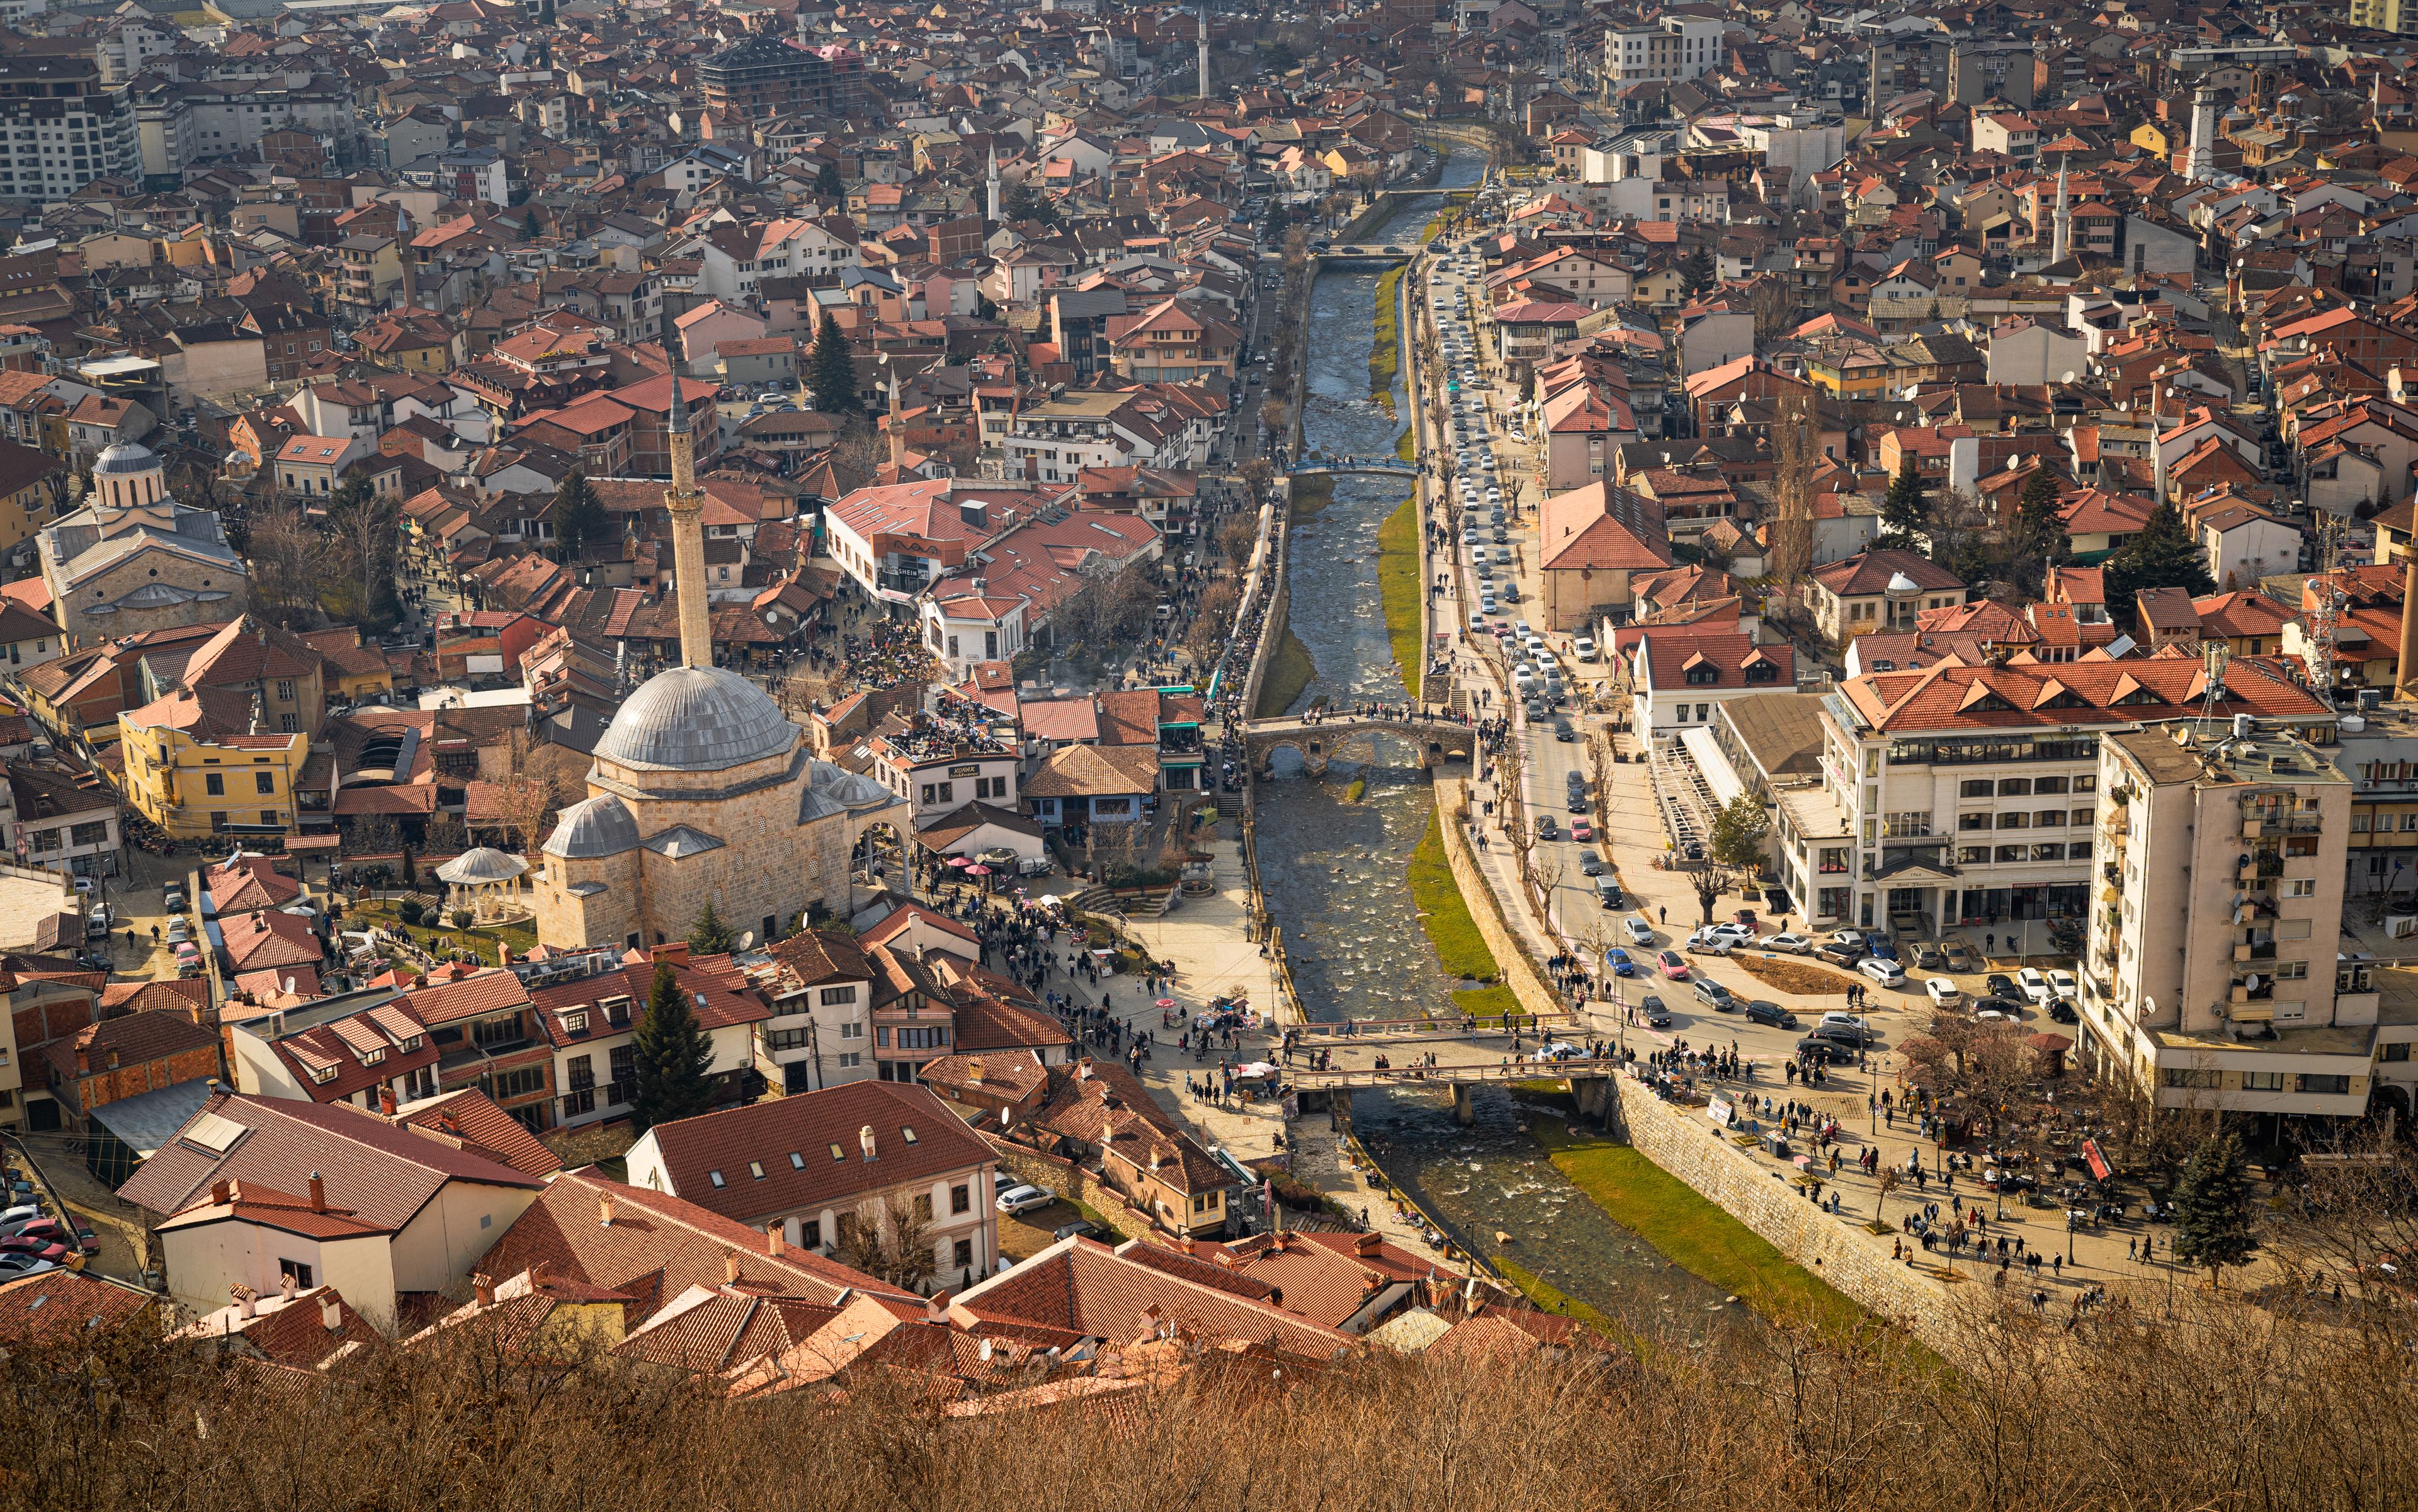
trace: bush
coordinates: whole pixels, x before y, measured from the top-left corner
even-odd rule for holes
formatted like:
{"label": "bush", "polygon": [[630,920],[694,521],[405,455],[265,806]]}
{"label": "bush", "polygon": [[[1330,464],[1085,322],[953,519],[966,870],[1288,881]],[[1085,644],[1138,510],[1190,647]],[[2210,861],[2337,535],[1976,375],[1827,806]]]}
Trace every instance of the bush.
{"label": "bush", "polygon": [[423,918],[421,906],[414,900],[406,899],[399,903],[397,907],[398,919],[406,926],[421,926]]}

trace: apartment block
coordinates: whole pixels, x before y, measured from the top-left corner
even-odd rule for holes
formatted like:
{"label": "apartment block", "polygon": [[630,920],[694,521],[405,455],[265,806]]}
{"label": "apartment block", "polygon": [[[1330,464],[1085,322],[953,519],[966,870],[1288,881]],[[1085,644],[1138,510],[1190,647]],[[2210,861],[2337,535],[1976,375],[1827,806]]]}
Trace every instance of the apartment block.
{"label": "apartment block", "polygon": [[2164,1106],[2270,1115],[2354,1117],[2366,1112],[2384,1041],[2397,1042],[2403,1064],[2418,1033],[2418,1001],[2383,1013],[2378,966],[2347,945],[2341,930],[2353,785],[2326,751],[2288,729],[2244,716],[2112,734],[2099,743],[2096,864],[2084,956],[2080,1057],[2095,1074],[2130,1076]]}

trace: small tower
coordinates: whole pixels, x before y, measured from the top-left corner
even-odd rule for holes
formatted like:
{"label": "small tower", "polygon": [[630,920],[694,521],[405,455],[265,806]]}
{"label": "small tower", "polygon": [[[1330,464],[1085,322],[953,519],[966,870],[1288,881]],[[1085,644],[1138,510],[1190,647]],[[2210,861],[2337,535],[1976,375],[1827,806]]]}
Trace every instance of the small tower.
{"label": "small tower", "polygon": [[1211,97],[1212,84],[1209,35],[1210,36],[1208,0],[1202,0],[1200,14],[1200,26],[1198,43],[1198,96],[1204,100]]}
{"label": "small tower", "polygon": [[1002,182],[997,160],[996,145],[992,145],[988,151],[987,177],[987,219],[995,224],[1002,220]]}
{"label": "small tower", "polygon": [[666,420],[671,481],[664,498],[670,517],[682,666],[704,668],[714,666],[709,615],[701,517],[706,496],[696,477],[694,438],[683,397],[671,310],[666,302],[661,336],[667,360],[671,395]]}
{"label": "small tower", "polygon": [[2067,160],[2061,156],[2057,183],[2057,195],[2054,218],[2052,263],[2062,263],[2071,252],[2071,219],[2068,196]]}

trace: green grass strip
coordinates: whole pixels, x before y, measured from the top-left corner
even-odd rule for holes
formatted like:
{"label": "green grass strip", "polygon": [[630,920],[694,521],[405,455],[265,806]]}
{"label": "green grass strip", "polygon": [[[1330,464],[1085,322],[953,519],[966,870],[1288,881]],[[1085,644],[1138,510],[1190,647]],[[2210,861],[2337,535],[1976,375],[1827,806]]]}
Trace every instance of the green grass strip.
{"label": "green grass strip", "polygon": [[1389,393],[1400,368],[1400,336],[1397,296],[1405,267],[1398,266],[1382,274],[1376,283],[1372,354],[1369,363],[1370,384],[1372,394]]}
{"label": "green grass strip", "polygon": [[1848,1334],[1867,1327],[1875,1321],[1861,1306],[1794,1261],[1716,1204],[1630,1146],[1604,1139],[1573,1136],[1563,1126],[1539,1120],[1530,1131],[1564,1176],[1605,1211],[1615,1221],[1692,1275],[1742,1299],[1760,1314],[1784,1323],[1804,1323],[1827,1333]]}
{"label": "green grass strip", "polygon": [[1395,453],[1399,460],[1407,464],[1415,462],[1416,454],[1415,425],[1404,428],[1396,440]]}
{"label": "green grass strip", "polygon": [[1490,1260],[1496,1270],[1543,1312],[1566,1316],[1637,1352],[1645,1342],[1598,1308],[1571,1297],[1508,1259],[1498,1255]]}
{"label": "green grass strip", "polygon": [[1281,714],[1312,680],[1318,670],[1306,646],[1288,626],[1270,658],[1254,717],[1267,718]]}
{"label": "green grass strip", "polygon": [[1407,690],[1414,698],[1419,696],[1424,661],[1420,643],[1420,595],[1422,568],[1417,505],[1415,499],[1407,500],[1385,520],[1378,533],[1378,577],[1384,618],[1392,652]]}
{"label": "green grass strip", "polygon": [[[1501,969],[1483,938],[1453,876],[1444,848],[1441,814],[1431,814],[1428,827],[1411,859],[1407,874],[1415,905],[1446,974],[1490,983],[1498,981]],[[1517,998],[1507,997],[1499,1000],[1516,1012]],[[1500,1005],[1490,1008],[1496,1015],[1506,1010]]]}

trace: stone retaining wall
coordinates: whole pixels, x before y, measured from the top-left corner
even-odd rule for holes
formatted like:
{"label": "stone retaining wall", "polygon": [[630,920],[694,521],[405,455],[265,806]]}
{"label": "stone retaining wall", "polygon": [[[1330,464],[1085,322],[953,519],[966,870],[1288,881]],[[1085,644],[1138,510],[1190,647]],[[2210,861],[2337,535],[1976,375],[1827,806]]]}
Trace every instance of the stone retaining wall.
{"label": "stone retaining wall", "polygon": [[984,1136],[999,1158],[999,1171],[1015,1182],[1040,1185],[1091,1207],[1121,1239],[1141,1238],[1152,1232],[1154,1227],[1148,1215],[1086,1168],[1070,1161],[987,1135]]}
{"label": "stone retaining wall", "polygon": [[1768,1164],[1731,1145],[1701,1109],[1666,1103],[1642,1083],[1626,1076],[1610,1077],[1615,1097],[1611,1128],[1653,1162],[1727,1212],[1788,1257],[1868,1310],[1904,1325],[1943,1355],[1959,1347],[1951,1318],[1952,1288],[1921,1270],[1895,1260],[1848,1216],[1825,1214]]}
{"label": "stone retaining wall", "polygon": [[1468,783],[1462,779],[1438,780],[1433,787],[1444,847],[1454,880],[1507,984],[1511,986],[1524,1012],[1558,1015],[1567,1011],[1502,917],[1498,901],[1469,850],[1466,829],[1456,817],[1467,802]]}

